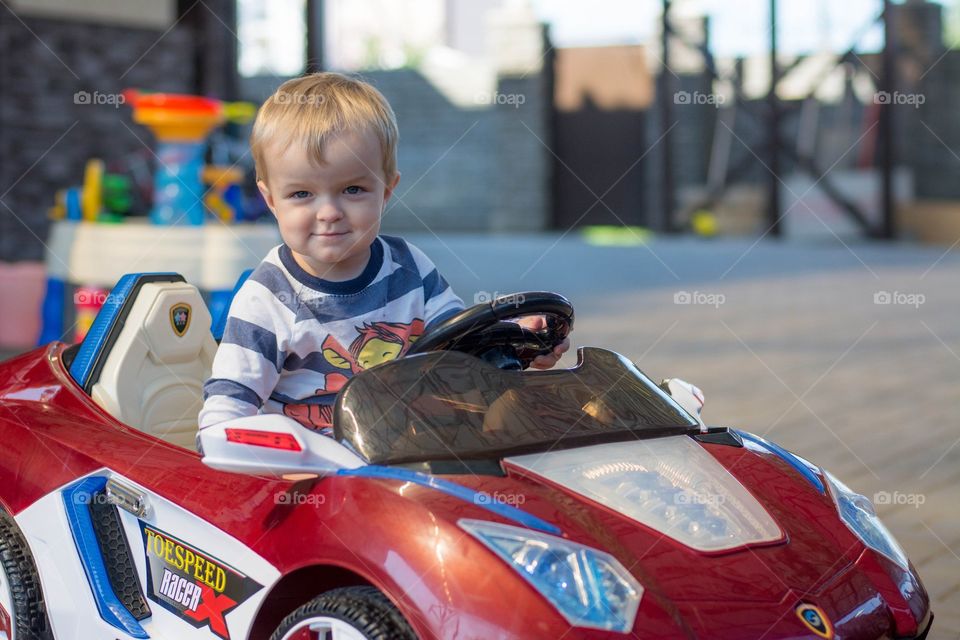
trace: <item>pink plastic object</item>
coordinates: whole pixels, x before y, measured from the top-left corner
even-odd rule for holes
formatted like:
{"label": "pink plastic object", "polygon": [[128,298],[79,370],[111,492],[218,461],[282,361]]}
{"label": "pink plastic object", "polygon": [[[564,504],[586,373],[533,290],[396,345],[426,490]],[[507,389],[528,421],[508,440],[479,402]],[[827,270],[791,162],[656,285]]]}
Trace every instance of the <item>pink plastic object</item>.
{"label": "pink plastic object", "polygon": [[34,346],[40,331],[40,312],[45,286],[46,271],[43,262],[28,262],[6,263],[0,262],[0,348],[9,349],[25,349]]}
{"label": "pink plastic object", "polygon": [[107,298],[108,291],[94,287],[78,287],[74,295],[74,300],[76,312],[76,322],[74,340],[78,343],[82,341]]}

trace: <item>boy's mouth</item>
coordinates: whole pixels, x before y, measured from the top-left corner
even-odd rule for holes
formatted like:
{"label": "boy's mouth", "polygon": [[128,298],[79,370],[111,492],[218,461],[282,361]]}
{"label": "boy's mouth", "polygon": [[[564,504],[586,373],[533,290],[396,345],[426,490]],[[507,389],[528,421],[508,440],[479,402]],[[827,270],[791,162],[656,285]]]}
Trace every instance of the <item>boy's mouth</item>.
{"label": "boy's mouth", "polygon": [[321,237],[333,237],[345,235],[349,232],[343,231],[345,232],[334,232],[314,233],[310,235]]}

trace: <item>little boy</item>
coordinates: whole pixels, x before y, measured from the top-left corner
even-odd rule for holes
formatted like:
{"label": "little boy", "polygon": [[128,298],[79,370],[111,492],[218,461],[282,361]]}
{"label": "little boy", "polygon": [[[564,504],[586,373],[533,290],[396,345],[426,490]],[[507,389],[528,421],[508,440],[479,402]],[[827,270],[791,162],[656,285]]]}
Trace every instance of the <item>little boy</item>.
{"label": "little boy", "polygon": [[[283,244],[271,250],[235,295],[210,378],[204,385],[204,405],[199,418],[200,428],[260,412],[285,414],[307,427],[331,434],[332,404],[338,391],[354,373],[402,356],[431,323],[463,308],[463,304],[424,253],[398,237],[378,236],[382,212],[399,181],[396,160],[398,133],[394,113],[384,97],[368,83],[336,73],[318,73],[285,82],[260,108],[250,137],[258,187],[278,222]],[[570,346],[567,340],[549,355],[537,357],[532,366],[549,369]],[[541,316],[520,321],[533,330],[544,326]]]}

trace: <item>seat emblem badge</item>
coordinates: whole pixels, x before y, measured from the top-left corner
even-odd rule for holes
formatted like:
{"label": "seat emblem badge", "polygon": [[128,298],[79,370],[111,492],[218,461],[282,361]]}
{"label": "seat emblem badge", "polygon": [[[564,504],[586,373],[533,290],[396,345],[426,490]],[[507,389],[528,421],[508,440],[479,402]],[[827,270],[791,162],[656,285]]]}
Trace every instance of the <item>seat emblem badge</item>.
{"label": "seat emblem badge", "polygon": [[182,337],[186,332],[189,327],[191,319],[191,308],[189,304],[181,303],[173,306],[170,310],[170,319],[172,327],[177,336]]}

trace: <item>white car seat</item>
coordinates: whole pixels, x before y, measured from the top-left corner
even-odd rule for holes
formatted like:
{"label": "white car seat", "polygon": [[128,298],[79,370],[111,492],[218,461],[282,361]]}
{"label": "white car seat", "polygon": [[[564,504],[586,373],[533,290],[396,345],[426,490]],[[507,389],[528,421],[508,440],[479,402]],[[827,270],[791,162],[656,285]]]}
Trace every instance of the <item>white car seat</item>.
{"label": "white car seat", "polygon": [[175,444],[193,449],[198,428],[197,418],[202,406],[202,385],[210,374],[217,345],[210,330],[211,316],[196,287],[184,282],[149,282],[141,286],[90,392],[94,401],[123,423]]}

